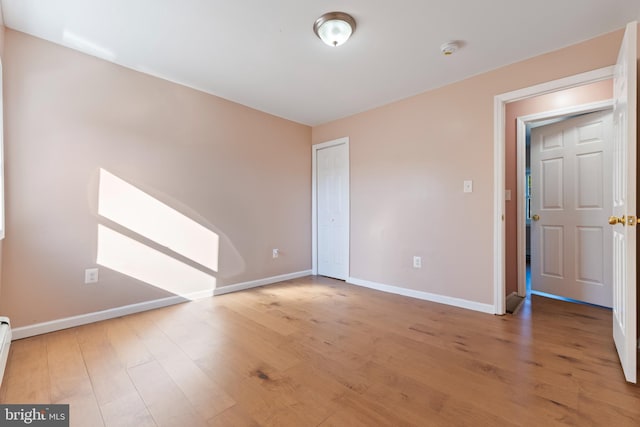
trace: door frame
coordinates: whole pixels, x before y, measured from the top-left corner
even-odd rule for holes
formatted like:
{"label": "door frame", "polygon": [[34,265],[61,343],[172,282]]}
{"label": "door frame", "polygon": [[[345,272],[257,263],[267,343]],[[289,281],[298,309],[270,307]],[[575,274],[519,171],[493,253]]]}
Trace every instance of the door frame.
{"label": "door frame", "polygon": [[584,114],[608,110],[612,110],[613,106],[613,99],[608,100],[572,106],[554,110],[522,116],[516,117],[517,125],[516,123],[517,136],[516,140],[517,164],[517,187],[518,191],[517,206],[517,231],[518,295],[522,297],[526,297],[526,217],[525,213],[526,207],[526,125],[535,122],[579,114]]}
{"label": "door frame", "polygon": [[340,145],[346,145],[347,149],[347,184],[346,188],[347,196],[347,204],[346,208],[349,213],[346,226],[347,230],[347,245],[346,258],[348,272],[346,277],[350,277],[350,160],[349,137],[343,137],[325,142],[312,145],[312,274],[317,276],[318,268],[318,251],[317,244],[318,240],[317,217],[317,152],[322,149]]}
{"label": "door frame", "polygon": [[494,273],[493,277],[494,287],[494,312],[498,315],[504,315],[506,311],[505,266],[505,162],[506,119],[505,114],[506,104],[529,98],[604,80],[611,79],[614,75],[614,66],[610,66],[517,90],[497,95],[494,98],[494,217],[493,227],[494,231],[493,253],[494,263],[493,267]]}

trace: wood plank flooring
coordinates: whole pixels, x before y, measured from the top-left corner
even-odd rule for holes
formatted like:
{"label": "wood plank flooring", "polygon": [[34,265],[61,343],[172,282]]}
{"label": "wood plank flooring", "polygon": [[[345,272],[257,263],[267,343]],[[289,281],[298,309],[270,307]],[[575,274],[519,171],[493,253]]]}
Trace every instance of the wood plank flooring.
{"label": "wood plank flooring", "polygon": [[611,311],[532,296],[516,316],[494,316],[365,289],[326,278],[309,277],[253,290],[215,297],[34,337],[13,342],[0,397],[1,403],[70,403],[72,426],[439,426],[462,425],[475,426],[640,426],[640,388],[624,382],[611,336]]}

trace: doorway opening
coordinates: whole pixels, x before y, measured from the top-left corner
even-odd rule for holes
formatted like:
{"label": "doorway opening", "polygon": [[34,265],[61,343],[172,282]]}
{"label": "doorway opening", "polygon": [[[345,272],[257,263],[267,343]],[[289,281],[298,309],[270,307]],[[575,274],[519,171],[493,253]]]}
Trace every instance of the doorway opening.
{"label": "doorway opening", "polygon": [[[512,157],[518,164],[518,170],[525,171],[525,156],[516,156],[515,144],[506,145],[509,125],[515,133],[515,121],[508,120],[506,113],[508,107],[518,102],[548,95],[594,83],[610,80],[614,74],[614,66],[596,70],[534,86],[496,96],[494,103],[495,130],[494,161],[495,166],[494,185],[494,207],[496,214],[494,218],[495,239],[494,246],[494,306],[496,314],[501,315],[506,313],[506,295],[516,293],[522,296],[526,295],[526,263],[518,264],[514,258],[520,259],[519,253],[525,254],[526,247],[516,242],[525,242],[525,235],[520,236],[516,239],[507,238],[508,224],[512,234],[525,233],[525,228],[518,229],[516,207],[520,200],[517,196],[517,188],[524,188],[523,182],[510,184],[511,188],[506,185],[507,177],[507,158]],[[546,109],[557,117],[572,113],[567,107],[563,109]],[[515,169],[513,167],[513,180],[517,180]],[[517,206],[522,213],[524,206]],[[525,127],[517,128],[524,133]],[[523,284],[522,288],[518,290],[518,284]],[[517,113],[514,119],[522,115]],[[517,176],[525,176],[523,172]],[[506,221],[509,216],[512,221]],[[526,140],[522,134],[522,141]]]}
{"label": "doorway opening", "polygon": [[[515,313],[532,290],[540,295],[565,297],[569,300],[591,302],[610,307],[611,291],[604,298],[602,289],[610,286],[611,260],[603,261],[605,234],[610,234],[610,230],[603,227],[612,200],[610,174],[603,175],[603,171],[611,165],[611,134],[612,80],[597,82],[533,97],[511,103],[506,107],[506,156],[505,199],[506,246],[505,267],[506,313]],[[535,280],[531,280],[531,228],[535,229],[536,259]],[[530,160],[532,145],[537,158],[533,175]]]}
{"label": "doorway opening", "polygon": [[[518,183],[518,280],[517,295],[523,299],[531,294],[577,303],[584,303],[611,309],[613,296],[612,283],[612,256],[611,252],[612,228],[606,223],[613,200],[611,179],[612,157],[612,99],[602,101],[569,107],[565,109],[522,116],[517,118]],[[589,96],[608,97],[607,91],[594,92],[598,85],[583,86],[583,93]],[[605,81],[603,87],[611,88],[612,81]]]}

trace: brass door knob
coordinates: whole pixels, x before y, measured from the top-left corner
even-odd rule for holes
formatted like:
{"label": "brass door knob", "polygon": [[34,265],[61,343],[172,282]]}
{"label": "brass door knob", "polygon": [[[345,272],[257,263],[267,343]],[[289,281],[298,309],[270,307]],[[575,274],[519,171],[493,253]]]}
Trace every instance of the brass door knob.
{"label": "brass door knob", "polygon": [[614,216],[610,216],[608,222],[612,225],[620,224],[625,225],[626,223],[626,216],[618,217]]}
{"label": "brass door knob", "polygon": [[537,214],[535,214],[531,217],[533,221],[538,221],[540,218],[541,217]]}

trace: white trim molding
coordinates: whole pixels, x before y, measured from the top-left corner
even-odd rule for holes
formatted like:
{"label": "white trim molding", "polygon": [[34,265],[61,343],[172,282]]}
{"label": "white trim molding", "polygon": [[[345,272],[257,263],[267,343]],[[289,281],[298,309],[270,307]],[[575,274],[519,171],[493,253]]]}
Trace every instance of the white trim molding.
{"label": "white trim molding", "polygon": [[272,284],[288,280],[309,276],[313,273],[310,270],[303,271],[265,278],[221,287],[214,290],[213,294],[216,296],[249,289]]}
{"label": "white trim molding", "polygon": [[85,314],[54,320],[12,329],[12,340],[20,339],[92,323],[137,313],[190,301],[261,286],[310,275],[310,269],[299,272],[281,275],[227,286],[211,290],[201,291],[181,296],[176,295],[160,299],[133,304]]}
{"label": "white trim molding", "polygon": [[493,298],[495,314],[502,315],[506,313],[506,298],[504,294],[506,291],[505,280],[505,196],[504,192],[505,184],[505,102],[495,96],[494,101],[494,207],[494,247],[493,245],[494,259],[493,265],[494,273],[494,293]]}
{"label": "white trim molding", "polygon": [[494,96],[494,219],[493,223],[494,233],[494,298],[495,314],[501,315],[505,314],[506,291],[505,286],[505,228],[504,224],[505,204],[505,160],[504,156],[505,150],[505,105],[509,103],[562,90],[610,79],[614,74],[614,66],[610,66],[529,87]]}
{"label": "white trim molding", "polygon": [[409,297],[452,306],[495,315],[494,306],[490,304],[486,304],[453,297],[436,294],[379,283],[352,277],[348,277],[347,283],[380,291]]}
{"label": "white trim molding", "polygon": [[[12,339],[15,340],[56,331],[110,319],[141,312],[173,305],[195,299],[193,295],[177,296],[178,295],[159,299],[123,306],[90,313],[59,319],[16,328],[12,328],[13,335]],[[212,296],[212,291],[207,291],[208,296]],[[202,297],[202,292],[198,292],[198,297]]]}

